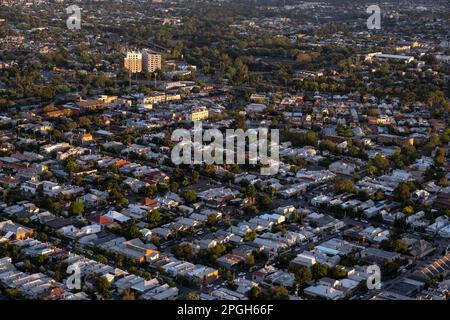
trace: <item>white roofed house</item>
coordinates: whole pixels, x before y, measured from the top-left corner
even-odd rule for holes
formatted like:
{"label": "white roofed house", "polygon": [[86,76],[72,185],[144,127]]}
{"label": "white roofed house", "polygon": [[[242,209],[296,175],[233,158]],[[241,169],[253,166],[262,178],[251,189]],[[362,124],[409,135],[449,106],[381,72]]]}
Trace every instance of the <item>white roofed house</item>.
{"label": "white roofed house", "polygon": [[353,162],[343,160],[339,160],[329,165],[329,170],[335,173],[347,175],[351,175],[357,171],[360,167],[359,165]]}
{"label": "white roofed house", "polygon": [[291,262],[291,264],[301,266],[305,266],[309,268],[318,262],[317,261],[315,256],[312,252],[306,251],[304,251],[304,252],[297,255]]}
{"label": "white roofed house", "polygon": [[131,218],[120,213],[116,211],[112,210],[102,216],[118,223],[124,223],[130,220],[131,220]]}
{"label": "white roofed house", "polygon": [[255,243],[263,246],[263,251],[267,254],[272,255],[276,255],[280,252],[286,250],[289,246],[285,243],[268,239],[258,237],[256,238],[255,238],[253,242]]}
{"label": "white roofed house", "polygon": [[147,212],[149,212],[148,208],[145,206],[138,205],[134,204],[130,204],[127,208],[125,208],[120,212],[123,214],[133,219],[143,219]]}
{"label": "white roofed house", "polygon": [[204,201],[208,206],[217,208],[225,205],[227,201],[237,198],[240,194],[240,192],[229,188],[221,187],[219,188],[215,188],[206,190],[197,194],[198,198]]}
{"label": "white roofed house", "polygon": [[158,227],[151,230],[152,234],[154,234],[154,235],[162,238],[167,240],[170,236],[174,234],[174,232],[172,229],[163,227]]}
{"label": "white roofed house", "polygon": [[30,181],[26,181],[21,184],[20,188],[23,192],[35,195],[40,187],[43,183],[39,181],[38,181],[28,180]]}
{"label": "white roofed house", "polygon": [[56,196],[58,194],[62,191],[62,186],[57,183],[49,181],[44,181],[43,184],[43,191],[44,195],[52,196]]}
{"label": "white roofed house", "polygon": [[129,177],[123,181],[123,183],[124,185],[129,187],[133,192],[138,192],[146,187],[150,186],[149,185],[149,184],[142,181],[134,178]]}
{"label": "white roofed house", "polygon": [[245,108],[245,112],[249,114],[251,114],[262,113],[267,107],[266,105],[262,104],[254,103],[252,103],[246,106],[248,107]]}
{"label": "white roofed house", "polygon": [[92,208],[97,206],[100,205],[103,200],[106,200],[106,197],[102,197],[98,195],[92,193],[88,193],[84,195],[83,195],[78,198],[78,200],[82,201],[87,208]]}
{"label": "white roofed house", "polygon": [[196,227],[201,225],[201,223],[200,221],[189,218],[181,217],[176,222],[176,224],[178,224],[184,227],[184,229],[187,229]]}
{"label": "white roofed house", "polygon": [[33,234],[33,230],[13,222],[14,221],[8,220],[6,221],[0,222],[0,240],[4,237],[7,239],[11,240],[15,240],[24,239],[31,237]]}
{"label": "white roofed house", "polygon": [[344,298],[345,296],[344,292],[341,291],[329,286],[324,285],[320,284],[322,285],[316,285],[308,287],[304,289],[304,293],[311,296],[325,298],[329,300],[339,300]]}
{"label": "white roofed house", "polygon": [[144,228],[139,231],[143,237],[144,237],[146,241],[151,241],[152,235],[153,235],[152,231],[146,228]]}

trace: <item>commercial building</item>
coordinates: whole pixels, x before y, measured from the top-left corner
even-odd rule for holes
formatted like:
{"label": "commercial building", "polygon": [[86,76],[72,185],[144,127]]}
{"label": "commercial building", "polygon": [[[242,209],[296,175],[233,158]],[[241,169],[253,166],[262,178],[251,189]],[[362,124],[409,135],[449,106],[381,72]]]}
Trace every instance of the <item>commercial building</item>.
{"label": "commercial building", "polygon": [[208,119],[209,113],[208,109],[205,107],[201,107],[199,108],[195,108],[191,110],[190,119],[192,121],[200,121]]}
{"label": "commercial building", "polygon": [[161,55],[155,52],[148,50],[143,50],[142,55],[142,71],[146,71],[151,73],[156,71],[157,69],[161,69],[161,63],[162,59]]}
{"label": "commercial building", "polygon": [[140,52],[130,51],[132,52],[127,52],[126,56],[123,60],[123,67],[128,70],[132,73],[140,73],[142,70],[142,55]]}

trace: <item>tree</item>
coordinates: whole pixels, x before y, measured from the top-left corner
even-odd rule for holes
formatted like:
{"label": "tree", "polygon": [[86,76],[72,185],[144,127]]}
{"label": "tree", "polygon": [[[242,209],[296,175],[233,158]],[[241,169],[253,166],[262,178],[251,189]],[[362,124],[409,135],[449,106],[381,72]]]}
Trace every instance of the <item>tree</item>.
{"label": "tree", "polygon": [[374,159],[373,162],[373,163],[379,171],[384,173],[390,166],[390,164],[389,159],[388,159],[380,154],[377,154]]}
{"label": "tree", "polygon": [[343,267],[336,266],[332,268],[330,272],[332,277],[336,279],[341,279],[346,277],[347,276],[347,272],[346,271]]}
{"label": "tree", "polygon": [[139,227],[133,225],[131,226],[125,226],[123,232],[125,237],[129,239],[133,239],[141,237],[143,235],[141,235]]}
{"label": "tree", "polygon": [[355,192],[355,187],[352,181],[353,180],[340,178],[341,179],[337,179],[334,186],[334,189],[336,193],[351,193]]}
{"label": "tree", "polygon": [[246,236],[244,238],[245,241],[253,241],[256,237],[256,231],[252,230],[252,231],[247,232]]}
{"label": "tree", "polygon": [[167,185],[166,184],[158,183],[157,186],[158,193],[163,194],[167,193],[169,189]]}
{"label": "tree", "polygon": [[111,291],[111,285],[108,280],[105,276],[96,276],[94,281],[94,285],[97,291],[98,292],[102,295],[104,299],[109,299],[111,298],[111,294],[110,289]]}
{"label": "tree", "polygon": [[255,187],[255,186],[250,185],[252,186],[249,186],[245,189],[245,193],[247,196],[252,198],[256,196],[257,195],[257,191]]}
{"label": "tree", "polygon": [[32,271],[31,270],[33,267],[33,265],[29,259],[25,259],[23,267],[26,272]]}
{"label": "tree", "polygon": [[148,213],[146,217],[148,223],[153,224],[154,224],[158,223],[161,219],[161,214],[159,210],[157,209],[155,209]]}
{"label": "tree", "polygon": [[177,246],[176,246],[174,250],[174,254],[179,257],[186,257],[192,254],[193,250],[192,246],[189,244],[181,244]]}
{"label": "tree", "polygon": [[325,277],[328,275],[329,269],[328,265],[324,264],[317,263],[313,265],[312,270],[312,275],[315,280]]}
{"label": "tree", "polygon": [[69,158],[65,163],[65,169],[70,173],[75,171],[78,170],[79,166],[75,159],[71,158]]}
{"label": "tree", "polygon": [[73,202],[72,202],[69,209],[69,213],[74,216],[81,215],[84,213],[84,202],[80,200],[78,200]]}
{"label": "tree", "polygon": [[326,139],[325,139],[320,142],[319,147],[322,150],[326,150],[330,152],[334,152],[336,149],[336,144],[330,140]]}
{"label": "tree", "polygon": [[191,292],[186,296],[186,300],[200,300],[199,295],[193,292]]}
{"label": "tree", "polygon": [[48,240],[48,236],[45,232],[41,232],[39,235],[39,237],[42,243],[43,242],[47,242]]}
{"label": "tree", "polygon": [[171,192],[177,192],[177,191],[179,187],[178,183],[174,181],[173,180],[170,184],[170,187],[169,188]]}
{"label": "tree", "polygon": [[270,291],[270,295],[273,300],[288,300],[289,298],[289,293],[287,289],[285,287],[281,286],[274,286]]}
{"label": "tree", "polygon": [[307,145],[316,146],[317,146],[318,138],[318,136],[316,132],[312,131],[308,131],[305,136],[305,141]]}
{"label": "tree", "polygon": [[400,266],[397,262],[393,262],[386,260],[385,260],[382,265],[381,268],[382,276],[385,277],[390,277],[396,275]]}
{"label": "tree", "polygon": [[410,215],[410,214],[414,213],[414,208],[411,206],[405,206],[403,209],[403,213]]}
{"label": "tree", "polygon": [[406,253],[408,250],[408,244],[407,242],[403,240],[398,239],[394,241],[393,247],[394,251],[401,253]]}
{"label": "tree", "polygon": [[385,239],[380,242],[379,247],[381,250],[390,251],[392,250],[392,244],[390,240],[386,239]]}
{"label": "tree", "polygon": [[371,175],[375,175],[378,171],[377,167],[373,165],[368,165],[367,170],[368,174]]}
{"label": "tree", "polygon": [[245,263],[247,267],[251,267],[251,266],[255,265],[255,259],[253,255],[249,255],[246,259]]}
{"label": "tree", "polygon": [[116,189],[115,188],[111,189],[109,199],[112,203],[113,201],[117,206],[122,207],[124,207],[128,205],[128,199],[121,193]]}
{"label": "tree", "polygon": [[50,100],[54,98],[55,94],[53,88],[46,86],[47,87],[42,87],[40,91],[39,90],[39,95],[44,99]]}
{"label": "tree", "polygon": [[199,172],[195,171],[193,171],[191,177],[191,183],[194,184],[198,183],[200,176]]}
{"label": "tree", "polygon": [[194,190],[188,189],[189,190],[184,190],[181,194],[181,195],[184,199],[186,202],[191,203],[195,201],[197,197],[197,196]]}
{"label": "tree", "polygon": [[264,194],[265,195],[260,196],[259,199],[259,207],[262,209],[270,209],[270,208],[272,204],[272,200],[269,196]]}
{"label": "tree", "polygon": [[8,288],[3,291],[3,292],[6,297],[12,300],[17,300],[22,298],[22,295],[20,290],[16,288]]}
{"label": "tree", "polygon": [[357,198],[362,201],[366,201],[370,199],[370,196],[367,190],[361,189],[362,190],[358,190],[357,194]]}
{"label": "tree", "polygon": [[215,226],[217,223],[217,219],[215,215],[208,215],[207,218],[206,224],[209,226]]}
{"label": "tree", "polygon": [[252,300],[257,300],[261,297],[262,291],[258,286],[254,286],[249,290],[248,295],[249,299]]}
{"label": "tree", "polygon": [[147,195],[152,196],[158,191],[156,186],[154,185],[150,185],[147,189]]}
{"label": "tree", "polygon": [[135,296],[134,292],[130,289],[126,288],[128,289],[125,289],[122,293],[122,300],[135,300]]}
{"label": "tree", "polygon": [[401,181],[395,190],[393,191],[394,199],[400,202],[404,202],[409,199],[411,195],[411,191],[409,186],[408,183],[402,182]]}
{"label": "tree", "polygon": [[246,214],[253,215],[257,215],[259,212],[258,208],[256,206],[252,205],[253,206],[249,206],[244,209]]}
{"label": "tree", "polygon": [[300,286],[302,286],[312,280],[312,274],[310,270],[305,266],[299,266],[295,271],[295,279],[296,283]]}
{"label": "tree", "polygon": [[105,256],[101,255],[97,255],[96,257],[96,261],[100,262],[98,263],[106,264],[108,263],[108,259]]}
{"label": "tree", "polygon": [[444,165],[446,159],[445,156],[445,151],[442,149],[438,149],[435,156],[434,161],[435,159],[435,164],[436,166],[440,166]]}

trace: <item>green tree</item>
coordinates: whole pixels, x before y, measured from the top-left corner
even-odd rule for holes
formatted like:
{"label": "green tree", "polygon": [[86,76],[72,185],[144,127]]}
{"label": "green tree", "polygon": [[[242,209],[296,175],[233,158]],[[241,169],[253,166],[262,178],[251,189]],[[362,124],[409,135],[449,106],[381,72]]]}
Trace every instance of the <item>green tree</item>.
{"label": "green tree", "polygon": [[84,206],[84,202],[80,200],[72,202],[70,206],[69,211],[70,214],[75,216],[83,214],[85,209]]}
{"label": "green tree", "polygon": [[374,159],[373,162],[373,163],[377,168],[380,172],[384,173],[390,166],[390,164],[389,159],[388,159],[380,154],[377,154]]}
{"label": "green tree", "polygon": [[94,281],[94,285],[97,291],[98,292],[102,295],[104,299],[110,299],[112,295],[111,294],[111,285],[105,276],[96,276]]}
{"label": "green tree", "polygon": [[394,241],[393,246],[394,251],[401,253],[406,253],[408,250],[408,244],[407,242],[403,240],[398,239]]}
{"label": "green tree", "polygon": [[200,300],[199,295],[193,292],[191,292],[186,296],[186,300]]}
{"label": "green tree", "polygon": [[270,208],[272,204],[272,200],[268,195],[264,194],[265,195],[260,196],[258,201],[260,209],[270,209]]}
{"label": "green tree", "polygon": [[445,155],[445,151],[442,149],[438,149],[435,156],[434,161],[435,159],[435,164],[436,166],[440,166],[444,165],[446,159]]}
{"label": "green tree", "polygon": [[339,266],[334,266],[336,267],[331,268],[330,272],[332,277],[336,279],[341,279],[346,277],[347,276],[347,272],[346,271],[343,267]]}
{"label": "green tree", "polygon": [[22,298],[22,295],[20,290],[16,288],[8,288],[3,291],[3,292],[6,297],[12,300],[17,300]]}
{"label": "green tree", "polygon": [[140,230],[139,227],[132,225],[130,226],[125,226],[123,232],[125,237],[129,239],[140,238],[141,236]]}
{"label": "green tree", "polygon": [[402,182],[401,181],[395,190],[393,191],[394,199],[400,202],[404,202],[410,198],[411,194],[410,185],[409,187],[408,183]]}
{"label": "green tree", "polygon": [[303,266],[299,266],[301,267],[296,268],[295,273],[295,280],[298,285],[301,286],[305,285],[307,283],[312,280],[312,274],[308,267]]}
{"label": "green tree", "polygon": [[159,210],[157,209],[155,209],[148,213],[146,217],[148,223],[153,224],[154,224],[158,223],[161,219],[161,214]]}
{"label": "green tree", "polygon": [[287,289],[285,287],[281,286],[274,286],[270,291],[270,295],[271,299],[276,300],[288,300],[289,298],[289,293]]}
{"label": "green tree", "polygon": [[247,267],[250,267],[255,265],[255,259],[253,255],[249,255],[246,259],[245,263]]}
{"label": "green tree", "polygon": [[249,291],[248,294],[249,300],[258,300],[260,298],[262,294],[262,290],[257,286],[253,286]]}
{"label": "green tree", "polygon": [[313,265],[312,270],[312,275],[315,280],[325,277],[328,275],[329,269],[328,265],[324,264],[317,263]]}
{"label": "green tree", "polygon": [[158,183],[157,186],[158,193],[163,194],[167,193],[169,189],[167,185],[165,184]]}
{"label": "green tree", "polygon": [[179,187],[178,183],[174,181],[173,180],[170,184],[170,187],[169,188],[171,192],[177,192]]}
{"label": "green tree", "polygon": [[105,256],[101,255],[97,255],[96,257],[96,261],[100,262],[98,263],[106,264],[108,263],[108,259]]}
{"label": "green tree", "polygon": [[352,181],[353,180],[348,179],[340,178],[338,179],[337,179],[334,185],[334,191],[337,193],[351,193],[355,192],[355,187]]}
{"label": "green tree", "polygon": [[122,293],[122,300],[135,300],[135,296],[134,292],[130,289],[126,288],[128,289],[125,289]]}
{"label": "green tree", "polygon": [[79,169],[79,165],[74,158],[69,158],[65,163],[65,169],[70,173],[71,173]]}
{"label": "green tree", "polygon": [[186,202],[191,203],[195,201],[197,197],[197,196],[194,190],[188,189],[189,190],[184,190],[181,194],[181,195],[184,199]]}
{"label": "green tree", "polygon": [[198,183],[200,176],[199,172],[195,171],[193,171],[191,177],[191,183],[194,184]]}

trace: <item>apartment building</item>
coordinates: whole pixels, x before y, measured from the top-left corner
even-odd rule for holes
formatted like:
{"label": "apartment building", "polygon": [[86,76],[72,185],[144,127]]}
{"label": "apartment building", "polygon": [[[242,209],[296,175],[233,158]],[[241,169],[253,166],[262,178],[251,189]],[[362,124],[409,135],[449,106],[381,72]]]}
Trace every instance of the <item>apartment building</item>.
{"label": "apartment building", "polygon": [[123,67],[128,70],[132,73],[140,73],[142,70],[142,55],[140,52],[130,51],[132,52],[127,52],[126,56],[123,60]]}
{"label": "apartment building", "polygon": [[195,108],[191,110],[190,119],[192,121],[200,121],[208,119],[209,113],[208,109],[205,107],[201,107],[199,108]]}
{"label": "apartment building", "polygon": [[162,59],[161,55],[155,52],[148,50],[144,50],[142,53],[142,70],[146,71],[151,73],[156,71],[157,69],[161,69],[162,67]]}

